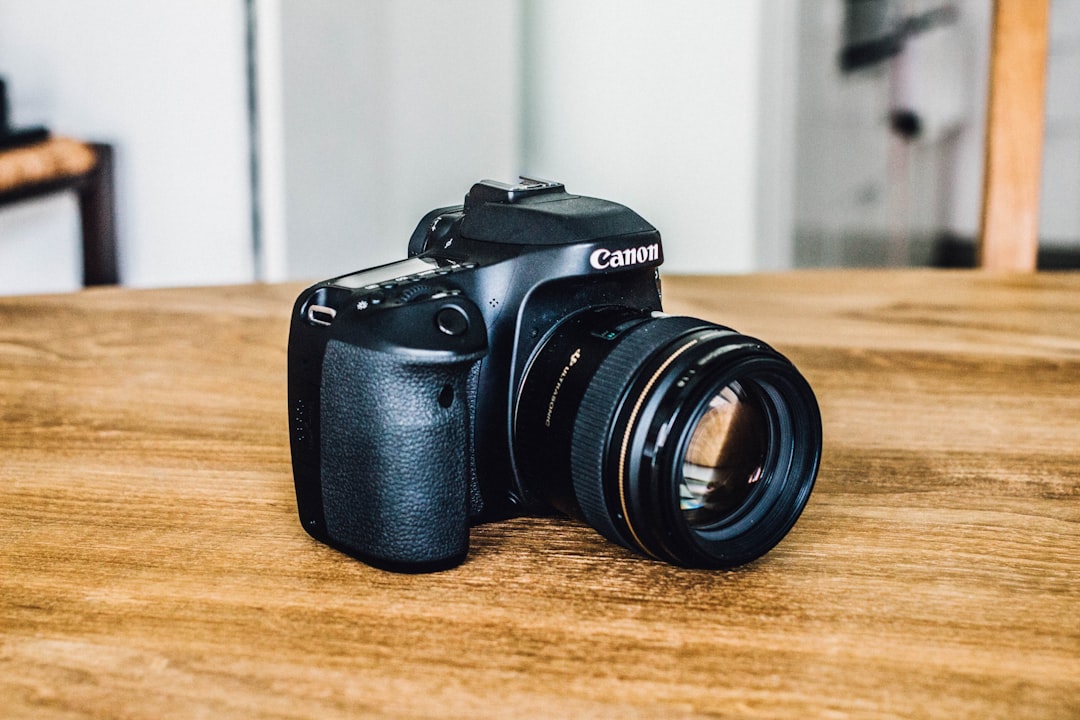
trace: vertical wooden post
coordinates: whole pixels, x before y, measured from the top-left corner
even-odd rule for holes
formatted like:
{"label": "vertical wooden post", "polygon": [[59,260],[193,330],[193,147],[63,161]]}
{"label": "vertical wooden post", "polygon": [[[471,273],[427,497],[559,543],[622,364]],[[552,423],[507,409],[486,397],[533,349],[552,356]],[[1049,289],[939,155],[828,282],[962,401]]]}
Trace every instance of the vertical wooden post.
{"label": "vertical wooden post", "polygon": [[979,255],[979,264],[987,270],[1035,271],[1038,243],[1039,194],[1044,117],[1045,77],[1048,48],[1049,0],[995,0],[991,38],[989,94],[985,148],[985,165]]}
{"label": "vertical wooden post", "polygon": [[111,145],[96,143],[91,145],[95,155],[95,166],[85,178],[80,181],[78,195],[81,218],[83,246],[83,277],[85,286],[115,284],[119,282],[115,220],[114,175],[113,149]]}

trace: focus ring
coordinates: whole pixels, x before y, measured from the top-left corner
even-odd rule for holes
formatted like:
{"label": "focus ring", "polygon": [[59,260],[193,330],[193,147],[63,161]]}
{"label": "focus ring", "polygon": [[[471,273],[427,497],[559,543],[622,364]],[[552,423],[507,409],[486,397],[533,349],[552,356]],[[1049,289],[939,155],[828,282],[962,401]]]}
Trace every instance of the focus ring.
{"label": "focus ring", "polygon": [[[643,550],[625,530],[618,527],[614,517],[620,508],[609,508],[605,499],[604,484],[605,459],[610,455],[611,443],[619,444],[611,435],[621,400],[635,380],[640,369],[655,355],[676,339],[693,331],[719,327],[708,322],[687,317],[663,317],[642,324],[631,330],[600,364],[583,396],[575,423],[571,444],[571,467],[575,496],[585,520],[607,538],[629,548]],[[624,483],[624,478],[611,478],[614,483]]]}

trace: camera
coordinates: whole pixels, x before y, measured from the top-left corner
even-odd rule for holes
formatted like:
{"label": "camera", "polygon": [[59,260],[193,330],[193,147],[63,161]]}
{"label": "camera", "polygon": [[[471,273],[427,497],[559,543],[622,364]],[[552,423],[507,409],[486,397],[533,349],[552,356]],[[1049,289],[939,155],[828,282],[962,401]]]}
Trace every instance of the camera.
{"label": "camera", "polygon": [[322,281],[302,292],[293,307],[288,348],[288,394],[292,463],[300,522],[312,537],[376,567],[402,572],[427,572],[455,567],[467,557],[470,526],[517,516],[560,513],[585,522],[611,541],[652,559],[693,568],[728,568],[754,561],[778,543],[794,525],[812,491],[821,453],[821,418],[812,389],[792,363],[765,343],[709,321],[663,314],[658,269],[664,257],[659,232],[639,215],[619,203],[570,194],[561,183],[523,178],[515,185],[483,180],[470,188],[463,205],[436,209],[424,216],[409,240],[407,259]]}

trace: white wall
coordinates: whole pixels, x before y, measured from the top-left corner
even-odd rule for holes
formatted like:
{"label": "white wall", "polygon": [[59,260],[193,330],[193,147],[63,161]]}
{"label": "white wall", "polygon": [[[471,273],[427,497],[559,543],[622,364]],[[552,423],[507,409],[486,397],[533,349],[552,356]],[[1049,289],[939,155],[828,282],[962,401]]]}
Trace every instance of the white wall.
{"label": "white wall", "polygon": [[534,175],[564,181],[571,191],[616,200],[633,208],[660,230],[664,245],[668,272],[733,272],[754,270],[757,227],[760,63],[765,5],[755,0],[676,0],[663,3],[621,0],[548,0],[526,4],[525,169]]}
{"label": "white wall", "polygon": [[82,281],[81,254],[78,207],[73,194],[66,193],[57,196],[19,203],[0,209],[0,295],[51,292],[65,292],[78,288]]}
{"label": "white wall", "polygon": [[[253,278],[249,188],[243,3],[214,0],[175,0],[148,3],[137,0],[0,0],[0,74],[7,76],[16,124],[46,123],[55,133],[116,143],[119,252],[123,281],[139,286],[241,282]],[[70,197],[36,202],[32,208],[0,208],[0,293],[70,289],[79,283],[77,217]],[[28,243],[40,249],[32,255],[25,253]]]}
{"label": "white wall", "polygon": [[435,3],[412,0],[314,0],[280,0],[284,126],[284,167],[287,277],[315,279],[404,258],[410,234],[423,214],[435,207],[460,203],[472,183],[486,177],[513,179],[519,171],[520,69],[520,23],[518,3],[499,0],[463,0]]}
{"label": "white wall", "polygon": [[[69,0],[0,0],[0,71],[10,76],[19,122],[42,121],[60,132],[117,143],[120,250],[124,281],[135,286],[315,278],[400,258],[416,221],[432,206],[459,203],[471,183],[485,177],[512,179],[521,172],[563,180],[571,190],[624,202],[662,230],[671,272],[722,272],[786,266],[791,261],[783,184],[792,159],[774,139],[785,131],[772,111],[792,96],[766,80],[786,77],[768,62],[769,17],[795,15],[793,0],[665,3],[475,0],[433,3],[416,0],[258,0],[261,189],[260,258],[253,253],[243,67],[243,3],[113,0],[84,4]],[[0,213],[0,264],[27,282],[0,291],[59,289],[78,285],[76,226],[70,197],[42,207]],[[44,250],[27,261],[27,237]]]}
{"label": "white wall", "polygon": [[[792,158],[790,143],[771,142],[772,155],[761,155],[762,139],[792,133],[772,112],[784,102],[793,113],[793,80],[788,72],[766,76],[762,58],[777,55],[764,47],[767,19],[781,18],[792,40],[796,5],[789,0],[712,2],[695,0],[669,2],[461,0],[447,3],[319,0],[280,0],[283,68],[285,224],[284,276],[309,279],[401,258],[407,237],[423,213],[435,206],[460,203],[471,183],[483,178],[511,180],[521,173],[563,181],[573,191],[627,203],[659,228],[664,238],[668,272],[729,272],[790,265],[790,221],[785,215]],[[794,50],[779,55],[794,63]]]}
{"label": "white wall", "polygon": [[1080,3],[1076,0],[1054,0],[1051,4],[1051,27],[1046,96],[1046,123],[1044,137],[1044,159],[1041,186],[1040,238],[1048,244],[1080,247],[1080,84]]}
{"label": "white wall", "polygon": [[[902,54],[874,66],[846,73],[840,70],[844,3],[816,0],[800,5],[795,218],[798,265],[896,265],[929,262],[935,240],[945,231],[972,238],[977,234],[981,196],[982,152],[989,18],[989,0],[959,0],[959,21],[907,39]],[[889,111],[895,109],[914,110],[926,124],[928,130],[914,140],[904,140],[889,128]],[[908,13],[924,12],[940,5],[932,0],[913,0],[895,5]]]}

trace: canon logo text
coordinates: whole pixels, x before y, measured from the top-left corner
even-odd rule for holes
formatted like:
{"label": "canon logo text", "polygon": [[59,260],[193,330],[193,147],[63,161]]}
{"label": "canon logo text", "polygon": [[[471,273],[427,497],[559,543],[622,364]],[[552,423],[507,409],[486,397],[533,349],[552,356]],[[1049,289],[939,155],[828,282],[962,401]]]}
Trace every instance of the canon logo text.
{"label": "canon logo text", "polygon": [[589,260],[592,267],[598,270],[630,266],[659,260],[659,246],[656,242],[652,244],[619,250],[610,250],[601,248],[591,252]]}

